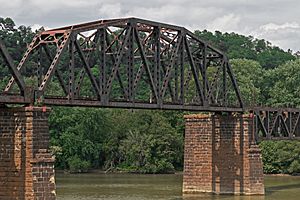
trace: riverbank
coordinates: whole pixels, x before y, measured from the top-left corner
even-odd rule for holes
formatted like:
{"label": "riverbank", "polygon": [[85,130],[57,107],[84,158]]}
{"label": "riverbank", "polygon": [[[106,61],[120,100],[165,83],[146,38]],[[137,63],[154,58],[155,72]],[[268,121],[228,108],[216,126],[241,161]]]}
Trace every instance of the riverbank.
{"label": "riverbank", "polygon": [[[143,173],[139,173],[124,171],[116,170],[107,172],[107,171],[99,169],[94,169],[88,170],[88,172],[77,173],[73,173],[67,170],[55,169],[56,173],[65,174],[100,174],[145,174]],[[283,177],[296,176],[300,177],[300,173],[296,173],[298,174],[264,174],[264,176],[277,177]],[[173,173],[162,173],[162,175],[168,174],[181,175],[183,174],[183,171],[176,171]],[[156,175],[160,175],[158,174],[153,174]],[[152,174],[148,174],[146,175],[150,175]]]}
{"label": "riverbank", "polygon": [[[92,173],[97,174],[147,174],[147,173],[130,172],[127,171],[117,170],[107,172],[107,171],[99,169],[93,169],[89,170],[86,172],[70,172],[69,170],[55,169],[56,174],[57,173],[64,174],[94,174]],[[183,171],[176,171],[173,173],[157,173],[160,174],[175,174],[182,175],[183,173]],[[151,175],[149,172],[148,174]]]}

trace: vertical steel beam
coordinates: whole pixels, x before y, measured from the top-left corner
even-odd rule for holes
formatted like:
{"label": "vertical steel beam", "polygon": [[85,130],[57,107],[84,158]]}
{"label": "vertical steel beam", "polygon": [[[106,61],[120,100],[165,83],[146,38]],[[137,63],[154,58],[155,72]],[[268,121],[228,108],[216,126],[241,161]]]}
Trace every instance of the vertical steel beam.
{"label": "vertical steel beam", "polygon": [[74,45],[75,37],[74,35],[71,35],[69,46],[69,85],[68,89],[69,89],[68,93],[68,97],[71,102],[74,98],[75,82],[75,57],[74,55],[75,49]]}
{"label": "vertical steel beam", "polygon": [[222,93],[223,97],[222,100],[222,104],[223,106],[227,106],[227,101],[226,103],[227,99],[227,75],[226,70],[227,72],[226,68],[227,64],[227,59],[223,64],[223,71],[222,75],[223,79],[222,84],[223,82],[222,87]]}
{"label": "vertical steel beam", "polygon": [[[182,40],[180,50],[180,103],[183,104],[184,104],[185,86],[184,88],[185,79],[185,75],[184,58],[184,48],[185,50],[184,44],[184,40]],[[185,33],[182,33],[184,38],[186,37]]]}
{"label": "vertical steel beam", "polygon": [[134,73],[134,39],[134,34],[133,29],[135,25],[134,23],[131,23],[130,31],[130,35],[128,40],[127,49],[128,47],[127,62],[127,89],[128,99],[129,101],[133,101],[133,91]]}
{"label": "vertical steel beam", "polygon": [[100,71],[99,83],[99,87],[101,95],[101,101],[105,100],[104,99],[103,93],[106,86],[106,72],[107,74],[106,65],[106,51],[107,35],[106,28],[101,28],[100,30],[99,28],[99,33],[100,57],[99,71]]}
{"label": "vertical steel beam", "polygon": [[162,101],[160,90],[161,86],[161,54],[160,33],[161,35],[160,31],[161,27],[159,26],[155,26],[153,32],[153,45],[155,54],[154,57],[154,64],[153,77],[155,85],[157,90],[156,92],[158,97],[157,102],[157,104],[161,106],[162,104],[163,99]]}
{"label": "vertical steel beam", "polygon": [[203,83],[202,83],[204,88],[203,90],[203,94],[205,98],[206,96],[206,92],[208,88],[207,85],[207,78],[206,74],[207,66],[207,58],[206,60],[207,54],[207,44],[204,44],[202,51],[202,58],[203,56],[202,63],[202,67],[201,74],[202,72]]}

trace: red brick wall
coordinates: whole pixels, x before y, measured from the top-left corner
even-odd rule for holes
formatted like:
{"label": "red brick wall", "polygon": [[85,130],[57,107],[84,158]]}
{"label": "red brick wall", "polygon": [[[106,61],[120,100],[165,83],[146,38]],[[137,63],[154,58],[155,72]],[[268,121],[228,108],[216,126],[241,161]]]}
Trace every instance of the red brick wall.
{"label": "red brick wall", "polygon": [[253,119],[248,116],[243,116],[199,115],[185,115],[186,122],[185,131],[184,173],[183,178],[183,193],[199,193],[203,192],[241,194],[264,194],[263,171],[260,151],[257,145],[251,144],[252,122]]}
{"label": "red brick wall", "polygon": [[0,108],[0,199],[55,199],[54,166],[54,160],[48,151],[49,147],[49,138],[48,121],[49,109],[44,110],[43,108],[25,107],[27,108]]}

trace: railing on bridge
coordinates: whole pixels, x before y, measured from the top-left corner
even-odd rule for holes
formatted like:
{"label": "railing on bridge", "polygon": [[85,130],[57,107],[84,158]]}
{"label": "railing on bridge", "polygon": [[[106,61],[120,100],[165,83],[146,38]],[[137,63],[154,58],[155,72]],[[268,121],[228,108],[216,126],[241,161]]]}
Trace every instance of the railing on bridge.
{"label": "railing on bridge", "polygon": [[15,67],[1,41],[0,51],[10,71],[10,79],[0,95],[0,103],[23,103],[32,104],[37,102],[46,105],[89,106],[164,109],[173,109],[203,111],[243,111],[243,102],[233,73],[227,58],[223,53],[196,37],[193,33],[182,27],[133,18],[121,19],[103,20],[40,32],[35,36],[17,67]]}

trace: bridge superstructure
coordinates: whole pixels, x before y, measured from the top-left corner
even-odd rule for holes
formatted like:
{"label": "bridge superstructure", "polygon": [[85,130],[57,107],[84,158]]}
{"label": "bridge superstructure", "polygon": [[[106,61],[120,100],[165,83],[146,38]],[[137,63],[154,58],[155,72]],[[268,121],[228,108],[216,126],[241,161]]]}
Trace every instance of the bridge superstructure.
{"label": "bridge superstructure", "polygon": [[[243,111],[243,101],[232,70],[225,54],[200,39],[190,31],[182,27],[134,18],[103,20],[43,31],[35,35],[19,64],[15,66],[1,41],[0,50],[10,70],[10,79],[0,96],[0,103],[9,103],[33,104],[37,102],[44,105],[84,106],[165,109],[203,111],[234,111],[239,112]],[[51,85],[57,85],[56,91],[51,91]],[[26,74],[28,67],[32,73]]]}

